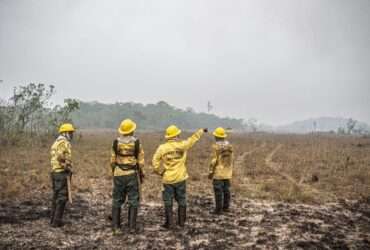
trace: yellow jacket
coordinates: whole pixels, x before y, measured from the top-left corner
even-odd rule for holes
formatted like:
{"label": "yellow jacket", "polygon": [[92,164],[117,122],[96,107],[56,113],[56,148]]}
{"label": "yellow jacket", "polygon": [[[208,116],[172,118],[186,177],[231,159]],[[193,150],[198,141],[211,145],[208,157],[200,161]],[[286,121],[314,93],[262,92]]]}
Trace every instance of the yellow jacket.
{"label": "yellow jacket", "polygon": [[228,179],[232,179],[233,157],[234,157],[232,145],[227,141],[226,140],[224,141],[219,141],[213,144],[212,147],[212,158],[209,169],[209,173],[213,175],[213,179],[219,180]]}
{"label": "yellow jacket", "polygon": [[51,158],[51,162],[52,172],[60,172],[64,171],[66,166],[71,166],[72,164],[72,157],[71,148],[72,150],[71,144],[66,137],[60,135],[56,140],[51,147],[51,152],[50,150]]}
{"label": "yellow jacket", "polygon": [[114,145],[112,146],[111,155],[111,164],[114,168],[113,176],[121,176],[130,175],[135,173],[134,169],[127,170],[123,170],[117,165],[134,166],[138,163],[143,173],[143,168],[145,164],[143,147],[140,142],[139,146],[139,150],[138,159],[135,158],[135,142],[137,138],[133,136],[121,136],[117,138],[117,146],[118,154],[115,153]]}
{"label": "yellow jacket", "polygon": [[[200,129],[190,137],[186,140],[170,139],[165,143],[159,146],[155,153],[153,157],[152,163],[154,172],[162,176],[162,182],[165,184],[174,184],[186,180],[188,177],[186,166],[187,151],[197,142],[204,133],[202,129]],[[162,170],[161,167],[161,161],[162,163]]]}

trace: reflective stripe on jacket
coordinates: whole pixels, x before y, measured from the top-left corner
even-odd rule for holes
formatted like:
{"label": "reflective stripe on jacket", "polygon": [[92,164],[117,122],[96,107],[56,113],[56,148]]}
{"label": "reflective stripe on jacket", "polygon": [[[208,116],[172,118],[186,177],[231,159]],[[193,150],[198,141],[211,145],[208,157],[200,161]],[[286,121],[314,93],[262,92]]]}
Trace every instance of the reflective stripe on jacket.
{"label": "reflective stripe on jacket", "polygon": [[51,147],[50,156],[51,154],[51,162],[52,172],[60,172],[64,171],[65,166],[73,164],[72,163],[72,148],[71,144],[66,137],[60,135],[56,140]]}
{"label": "reflective stripe on jacket", "polygon": [[[137,138],[133,136],[121,136],[117,138],[117,155],[113,144],[111,152],[111,165],[117,165],[114,169],[114,176],[122,176],[134,174],[136,170],[132,169],[125,170],[125,168],[134,168],[138,162],[138,164],[142,171],[145,163],[144,158],[144,152],[141,143],[139,145],[139,150],[138,159],[136,159],[135,154],[135,142]],[[119,165],[123,166],[125,167],[120,168]]]}
{"label": "reflective stripe on jacket", "polygon": [[213,175],[213,179],[219,179],[217,180],[227,179],[231,179],[232,177],[233,159],[234,157],[233,148],[231,144],[227,141],[225,139],[224,141],[220,141],[213,144],[212,147],[212,157],[209,169],[209,173]]}

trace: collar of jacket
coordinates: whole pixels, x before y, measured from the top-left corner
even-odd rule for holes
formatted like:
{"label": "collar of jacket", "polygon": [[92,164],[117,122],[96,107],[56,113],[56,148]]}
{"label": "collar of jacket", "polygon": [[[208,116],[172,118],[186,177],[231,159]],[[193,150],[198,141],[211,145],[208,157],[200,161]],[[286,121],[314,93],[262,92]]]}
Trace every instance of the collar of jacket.
{"label": "collar of jacket", "polygon": [[127,136],[121,135],[117,138],[119,142],[124,143],[130,143],[136,141],[137,139],[136,137],[131,135],[129,136]]}
{"label": "collar of jacket", "polygon": [[229,141],[225,140],[221,140],[223,141],[217,141],[216,144],[221,145],[229,145],[230,144]]}
{"label": "collar of jacket", "polygon": [[175,142],[179,141],[179,138],[175,137],[176,138],[171,138],[167,139],[167,142]]}
{"label": "collar of jacket", "polygon": [[58,140],[67,140],[69,142],[70,141],[67,137],[63,135],[59,135],[57,139]]}

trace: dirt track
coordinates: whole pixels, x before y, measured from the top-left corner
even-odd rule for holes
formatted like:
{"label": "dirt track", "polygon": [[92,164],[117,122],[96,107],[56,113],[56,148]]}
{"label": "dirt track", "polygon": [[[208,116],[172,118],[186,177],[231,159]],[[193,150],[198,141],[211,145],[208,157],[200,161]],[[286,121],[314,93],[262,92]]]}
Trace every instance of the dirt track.
{"label": "dirt track", "polygon": [[[144,230],[141,235],[115,237],[111,236],[110,223],[107,216],[111,203],[109,195],[105,191],[110,184],[108,180],[96,180],[94,191],[82,193],[75,197],[75,203],[67,208],[65,220],[66,224],[62,229],[51,229],[48,224],[48,200],[42,194],[36,194],[36,199],[10,202],[2,201],[0,205],[0,249],[46,249],[55,248],[110,249],[114,248],[125,249],[370,249],[370,201],[333,203],[320,206],[264,202],[233,197],[232,213],[218,217],[209,214],[213,207],[212,197],[190,196],[188,200],[189,208],[187,226],[183,231],[161,231],[160,226],[163,220],[161,203],[143,203],[139,216],[140,227]],[[126,214],[124,213],[122,222],[126,222]]]}

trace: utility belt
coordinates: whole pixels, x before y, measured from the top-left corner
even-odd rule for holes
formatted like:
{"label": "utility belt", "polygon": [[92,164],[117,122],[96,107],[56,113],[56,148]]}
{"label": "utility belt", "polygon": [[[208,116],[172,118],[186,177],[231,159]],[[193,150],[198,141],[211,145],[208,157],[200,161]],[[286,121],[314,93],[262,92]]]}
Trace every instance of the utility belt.
{"label": "utility belt", "polygon": [[61,173],[68,172],[71,170],[64,168],[53,168],[51,172],[54,173]]}
{"label": "utility belt", "polygon": [[117,164],[117,163],[114,165],[124,171],[132,170],[136,170],[137,169],[137,165],[135,164],[136,165],[122,164]]}
{"label": "utility belt", "polygon": [[70,170],[61,168],[55,168],[57,169],[53,169],[49,174],[50,177],[53,183],[54,178],[67,178],[72,176],[72,172]]}

